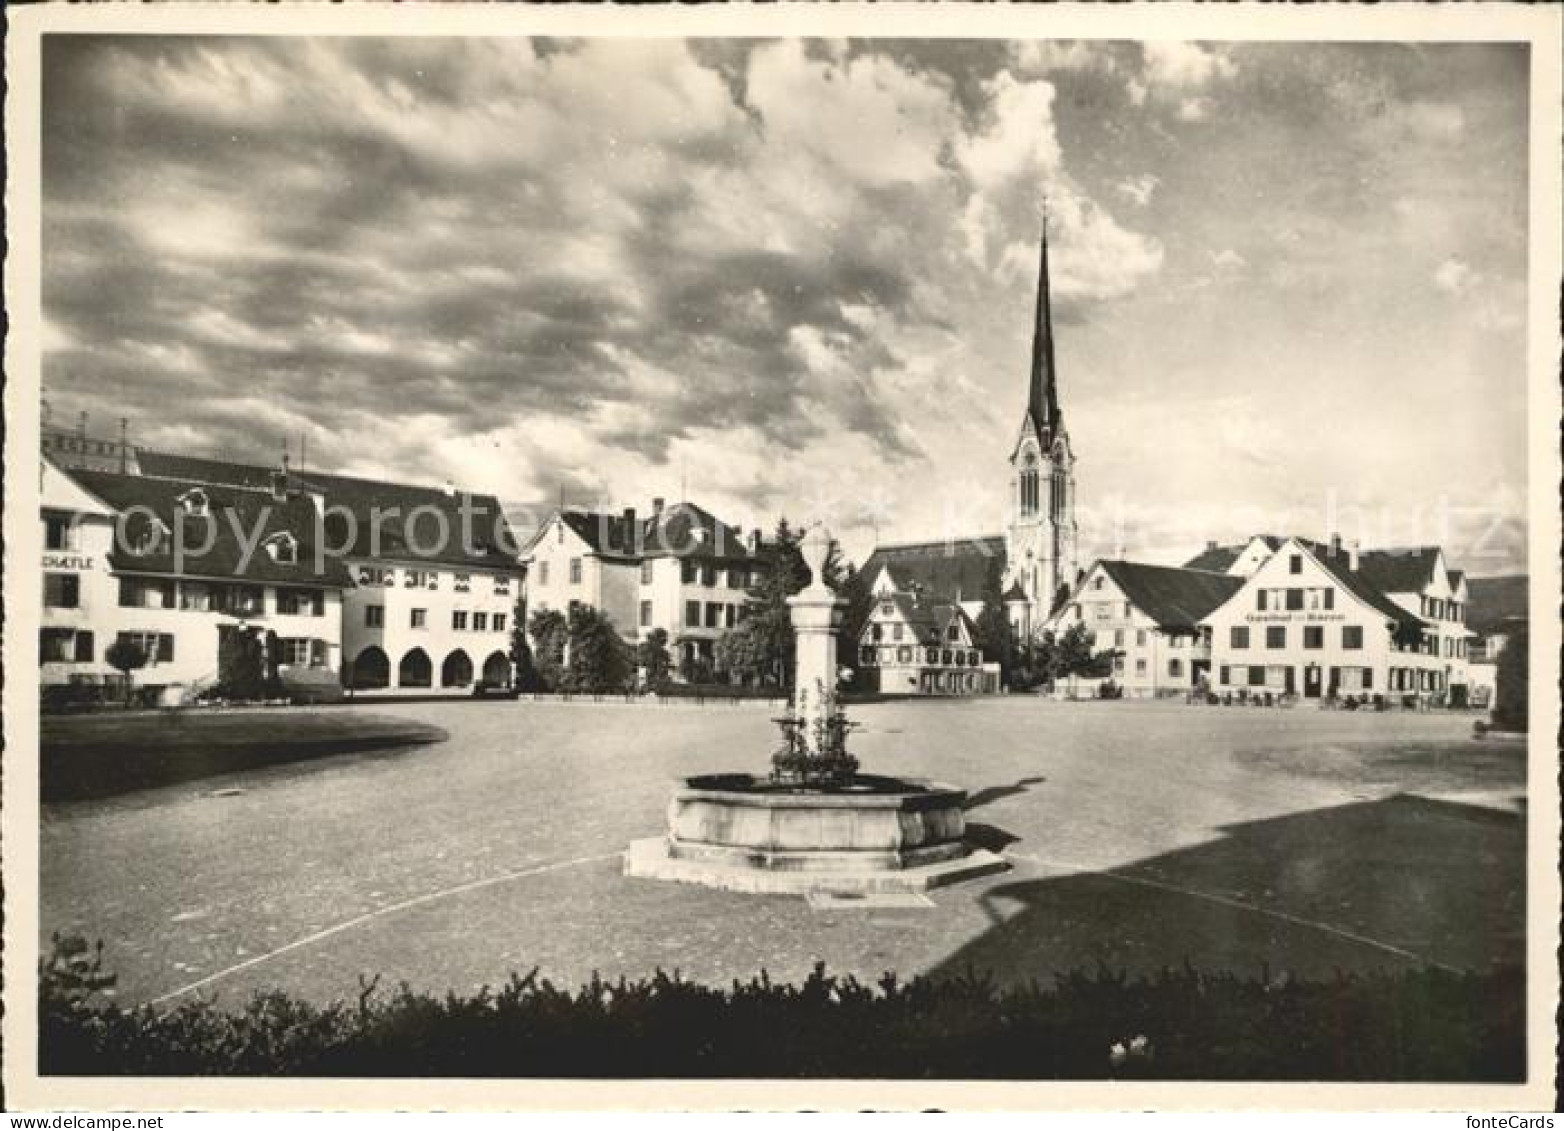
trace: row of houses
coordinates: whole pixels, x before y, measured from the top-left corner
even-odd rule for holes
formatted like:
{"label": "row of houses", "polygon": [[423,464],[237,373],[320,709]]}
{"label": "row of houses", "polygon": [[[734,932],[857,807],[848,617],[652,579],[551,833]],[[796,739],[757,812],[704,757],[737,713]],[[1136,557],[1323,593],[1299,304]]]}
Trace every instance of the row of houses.
{"label": "row of houses", "polygon": [[[1382,695],[1438,703],[1482,702],[1492,696],[1495,657],[1504,635],[1525,617],[1525,577],[1469,580],[1435,545],[1361,551],[1337,538],[1327,542],[1262,534],[1237,545],[1210,544],[1179,568],[1109,557],[1086,568],[1040,629],[1058,636],[1080,624],[1111,669],[1101,680],[1073,681],[1076,694],[1095,694],[1109,680],[1130,697],[1187,695],[1197,689],[1228,697],[1294,696],[1305,699]],[[965,677],[950,675],[963,666],[960,648],[931,647],[923,623],[935,624],[951,644],[973,638],[987,579],[1005,549],[1001,538],[878,547],[865,566],[878,607],[859,640],[861,661],[885,690],[981,692],[998,683],[967,654]]]}

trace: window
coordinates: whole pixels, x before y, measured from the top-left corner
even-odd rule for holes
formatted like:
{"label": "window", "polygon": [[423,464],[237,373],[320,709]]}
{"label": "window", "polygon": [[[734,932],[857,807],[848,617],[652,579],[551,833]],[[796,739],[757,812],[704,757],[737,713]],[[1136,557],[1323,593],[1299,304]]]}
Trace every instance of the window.
{"label": "window", "polygon": [[894,615],[895,609],[894,603],[888,601],[881,604],[880,609],[882,615],[889,616]]}
{"label": "window", "polygon": [[1168,667],[1168,673],[1170,677],[1179,678],[1182,676],[1182,660],[1175,658],[1169,660]]}
{"label": "window", "polygon": [[642,600],[639,606],[639,625],[642,627],[650,627],[652,623],[653,609],[653,603],[649,600]]}
{"label": "window", "polygon": [[908,664],[912,662],[912,648],[904,646],[896,649],[897,662],[901,664]]}
{"label": "window", "polygon": [[1287,611],[1301,611],[1304,607],[1304,590],[1296,588],[1290,588],[1286,590],[1285,607]]}
{"label": "window", "polygon": [[297,564],[297,541],[291,534],[284,532],[270,536],[264,544],[266,552],[273,562],[280,564]]}
{"label": "window", "polygon": [[135,578],[120,578],[119,603],[122,607],[157,608],[173,608],[175,604],[175,583],[170,580]]}
{"label": "window", "polygon": [[580,557],[574,557],[570,559],[569,568],[570,585],[579,585],[582,580],[582,561]]}
{"label": "window", "polygon": [[1136,632],[1136,645],[1139,647],[1144,647],[1147,642],[1147,632],[1143,629]]}
{"label": "window", "polygon": [[736,623],[738,611],[738,607],[731,604],[724,605],[724,626],[729,628],[733,627]]}
{"label": "window", "polygon": [[1267,591],[1262,589],[1257,591],[1257,609],[1260,611],[1266,611],[1267,607]]}
{"label": "window", "polygon": [[876,641],[882,640],[884,633],[884,626],[878,622],[871,625],[871,638]]}
{"label": "window", "polygon": [[1266,678],[1266,667],[1257,665],[1250,665],[1247,670],[1249,686],[1264,686]]}
{"label": "window", "polygon": [[263,589],[257,586],[243,585],[229,585],[218,591],[219,612],[238,617],[262,616],[265,610]]}
{"label": "window", "polygon": [[309,638],[282,638],[277,641],[278,647],[277,660],[279,664],[290,666],[308,666],[311,660],[312,642]]}
{"label": "window", "polygon": [[80,579],[76,574],[66,573],[45,573],[44,578],[44,606],[51,608],[78,608],[80,601]]}
{"label": "window", "polygon": [[1093,591],[1099,591],[1103,588],[1104,582],[1104,578],[1100,575],[1095,577],[1093,583]]}
{"label": "window", "polygon": [[1143,657],[1135,659],[1135,671],[1137,675],[1144,676],[1147,671],[1147,660]]}
{"label": "window", "polygon": [[694,627],[699,626],[700,620],[700,602],[696,601],[687,601],[685,607],[685,622],[686,626]]}
{"label": "window", "polygon": [[728,572],[728,584],[731,589],[740,590],[747,588],[746,570],[742,567],[731,567]]}
{"label": "window", "polygon": [[939,650],[935,648],[928,648],[926,651],[926,662],[931,665],[939,663]]}
{"label": "window", "polygon": [[1348,650],[1360,650],[1363,646],[1363,630],[1361,625],[1347,625],[1342,627],[1342,648]]}
{"label": "window", "polygon": [[75,549],[75,529],[73,519],[67,515],[49,514],[44,517],[45,535],[45,549],[52,551],[65,551]]}
{"label": "window", "polygon": [[1303,632],[1303,645],[1305,649],[1317,650],[1324,648],[1324,631],[1323,626],[1311,625],[1305,625]]}
{"label": "window", "polygon": [[365,606],[365,625],[369,628],[381,628],[384,624],[384,607],[379,605]]}
{"label": "window", "polygon": [[492,590],[495,595],[509,595],[510,591],[510,579],[508,576],[496,575],[493,579],[493,585]]}
{"label": "window", "polygon": [[199,488],[194,488],[181,495],[178,500],[184,513],[193,517],[206,517],[209,509],[209,501],[205,492]]}
{"label": "window", "polygon": [[642,562],[640,568],[640,581],[642,585],[651,585],[653,580],[654,563],[649,559]]}
{"label": "window", "polygon": [[464,573],[458,573],[454,575],[454,591],[460,593],[465,593],[470,591],[470,574]]}
{"label": "window", "polygon": [[131,631],[118,633],[116,639],[121,642],[127,642],[136,646],[147,658],[148,665],[174,661],[174,637],[170,634],[164,633]]}
{"label": "window", "polygon": [[1248,626],[1235,626],[1230,627],[1230,648],[1237,650],[1247,649],[1250,645],[1250,631]]}
{"label": "window", "polygon": [[468,623],[468,612],[465,610],[453,610],[452,615],[452,629],[457,631],[466,630]]}
{"label": "window", "polygon": [[1294,575],[1301,574],[1303,570],[1302,554],[1292,554],[1289,558],[1289,572]]}
{"label": "window", "polygon": [[1285,690],[1287,683],[1287,675],[1290,669],[1283,665],[1271,665],[1266,668],[1266,687],[1273,690]]}
{"label": "window", "polygon": [[1323,606],[1325,610],[1333,610],[1334,606],[1334,589],[1327,589],[1323,591]]}
{"label": "window", "polygon": [[1271,649],[1285,649],[1286,645],[1286,625],[1272,625],[1266,627],[1266,648]]}
{"label": "window", "polygon": [[422,608],[415,608],[410,610],[410,626],[415,629],[425,629],[427,626],[427,610]]}
{"label": "window", "polygon": [[945,665],[950,665],[953,661],[952,650],[946,649],[941,652],[941,662]]}
{"label": "window", "polygon": [[179,605],[182,610],[210,612],[213,602],[212,587],[206,583],[185,581],[179,585]]}
{"label": "window", "polygon": [[546,587],[549,583],[549,564],[546,560],[538,564],[538,584]]}
{"label": "window", "polygon": [[1127,601],[1123,603],[1122,614],[1125,619],[1130,618],[1133,614],[1133,607],[1131,602]]}
{"label": "window", "polygon": [[682,584],[691,585],[698,583],[699,571],[697,563],[689,559],[682,559],[681,564],[681,578]]}
{"label": "window", "polygon": [[278,613],[284,615],[322,616],[324,612],[324,592],[320,590],[304,589],[290,589],[280,588],[277,593]]}
{"label": "window", "polygon": [[75,652],[75,631],[68,628],[47,627],[40,629],[39,648],[39,663],[53,663],[72,662]]}
{"label": "window", "polygon": [[488,630],[488,616],[487,612],[481,611],[473,612],[472,619],[472,623],[474,631],[484,632]]}
{"label": "window", "polygon": [[899,641],[903,639],[904,626],[900,623],[895,623],[892,628],[892,640]]}
{"label": "window", "polygon": [[1095,606],[1095,615],[1096,619],[1101,620],[1109,619],[1111,615],[1111,606],[1106,603],[1100,603]]}
{"label": "window", "polygon": [[705,564],[700,567],[700,585],[707,587],[715,587],[717,583],[716,572],[715,568],[710,564]]}
{"label": "window", "polygon": [[719,603],[713,602],[707,602],[705,608],[705,627],[711,628],[720,627],[723,606]]}
{"label": "window", "polygon": [[1123,629],[1119,629],[1114,631],[1114,646],[1117,648],[1123,648],[1125,637],[1125,633]]}
{"label": "window", "polygon": [[951,641],[958,641],[960,638],[960,628],[958,623],[952,623],[949,627],[947,633],[947,639]]}
{"label": "window", "polygon": [[507,620],[507,614],[501,613],[495,613],[492,617],[492,630],[496,632],[504,632]]}
{"label": "window", "polygon": [[1219,669],[1219,682],[1223,685],[1231,685],[1231,667],[1227,665],[1222,665]]}
{"label": "window", "polygon": [[876,649],[868,645],[864,645],[860,647],[860,662],[866,665],[870,665],[874,664],[876,657]]}

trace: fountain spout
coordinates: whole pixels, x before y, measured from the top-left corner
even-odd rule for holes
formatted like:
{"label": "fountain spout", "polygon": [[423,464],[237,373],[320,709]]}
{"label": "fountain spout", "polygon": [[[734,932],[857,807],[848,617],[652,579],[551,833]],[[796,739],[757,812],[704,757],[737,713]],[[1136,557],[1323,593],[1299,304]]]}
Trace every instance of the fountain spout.
{"label": "fountain spout", "polygon": [[809,586],[787,600],[795,636],[795,687],[789,715],[778,721],[784,731],[784,745],[773,758],[773,779],[783,783],[821,786],[841,783],[853,777],[859,763],[846,751],[846,736],[851,727],[837,700],[836,639],[847,602],[836,595],[825,580],[825,565],[833,542],[823,524],[815,523],[806,533],[799,548],[812,577]]}

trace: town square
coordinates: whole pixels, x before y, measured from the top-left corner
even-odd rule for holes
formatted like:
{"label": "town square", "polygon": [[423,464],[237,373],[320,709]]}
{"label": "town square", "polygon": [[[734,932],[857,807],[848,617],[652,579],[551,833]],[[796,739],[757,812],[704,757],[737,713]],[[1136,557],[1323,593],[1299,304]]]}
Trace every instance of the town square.
{"label": "town square", "polygon": [[807,1080],[1346,1083],[1384,1088],[1446,1086],[1512,1103],[1541,1096],[1550,1052],[1549,831],[1557,562],[1537,550],[1559,519],[1540,469],[1538,246],[1554,228],[1534,129],[1547,19],[1515,14],[1518,38],[1340,39],[935,34],[562,36],[551,34],[52,34],[35,37],[40,257],[23,414],[8,401],[6,834],[33,849],[23,889],[8,869],[8,982],[25,960],[29,1096],[158,1080]]}

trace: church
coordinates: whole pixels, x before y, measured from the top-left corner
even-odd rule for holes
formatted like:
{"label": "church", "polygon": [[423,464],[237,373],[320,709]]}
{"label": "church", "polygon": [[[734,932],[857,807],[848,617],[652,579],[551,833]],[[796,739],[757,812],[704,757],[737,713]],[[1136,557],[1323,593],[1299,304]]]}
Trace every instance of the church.
{"label": "church", "polygon": [[[1040,242],[1039,266],[1026,405],[1009,451],[1009,501],[1006,527],[1002,534],[949,535],[942,540],[878,545],[865,562],[863,572],[879,601],[876,608],[896,609],[895,615],[926,608],[945,623],[975,622],[988,592],[998,586],[1016,634],[1022,638],[1040,633],[1053,610],[1066,599],[1078,575],[1074,456],[1060,406],[1052,322],[1046,218]],[[879,625],[872,615],[859,645],[865,663],[891,625]],[[989,689],[989,680],[962,681],[961,690]]]}

